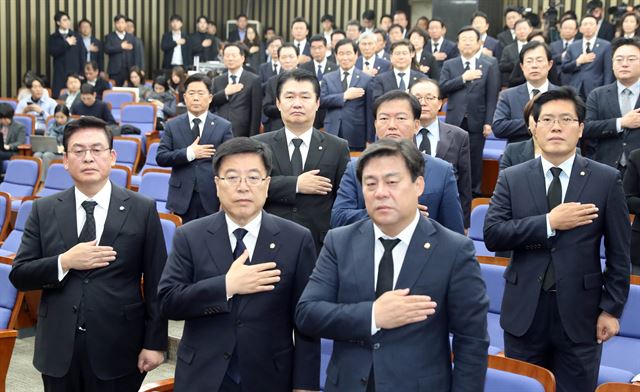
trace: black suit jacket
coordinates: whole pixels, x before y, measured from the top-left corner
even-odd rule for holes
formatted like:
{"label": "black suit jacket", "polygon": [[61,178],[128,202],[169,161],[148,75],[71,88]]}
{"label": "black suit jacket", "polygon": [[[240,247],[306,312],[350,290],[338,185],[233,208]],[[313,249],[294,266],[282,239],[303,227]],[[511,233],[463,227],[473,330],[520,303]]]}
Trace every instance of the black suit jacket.
{"label": "black suit jacket", "polygon": [[[163,34],[161,41],[161,48],[164,54],[163,61],[162,65],[163,69],[170,69],[172,65],[171,63],[173,55],[174,50],[177,44],[173,39],[173,35],[172,31],[168,31]],[[184,43],[186,44],[181,45],[181,49],[183,62],[183,66],[188,67],[190,64],[188,41]],[[181,37],[187,39],[187,35],[182,31]]]}
{"label": "black suit jacket", "polygon": [[515,67],[519,66],[519,55],[517,42],[513,42],[513,43],[507,46],[503,49],[501,57],[499,60],[499,67],[501,74],[501,86],[508,86],[511,75]]}
{"label": "black suit jacket", "polygon": [[[161,317],[157,300],[157,285],[167,257],[163,234],[154,201],[143,196],[112,184],[111,198],[100,245],[113,247],[117,254],[116,259],[109,266],[88,271],[70,270],[62,281],[58,281],[58,256],[78,244],[74,187],[51,196],[36,200],[26,224],[25,232],[10,275],[11,282],[21,291],[43,289],[38,316],[34,365],[41,373],[54,377],[63,377],[70,368],[77,327],[78,305],[81,300],[85,310],[87,347],[90,364],[95,374],[102,379],[113,379],[137,372],[137,358],[141,349],[167,350],[167,321]],[[143,293],[140,283],[144,275]]]}
{"label": "black suit jacket", "polygon": [[274,75],[268,79],[264,87],[264,94],[262,104],[262,110],[267,119],[266,123],[264,123],[264,131],[265,133],[281,129],[284,125],[282,121],[280,111],[276,106],[277,90],[276,91],[278,75]]}
{"label": "black suit jacket", "polygon": [[[376,99],[388,91],[399,89],[393,67],[391,70],[377,75],[371,83],[372,100],[375,102]],[[426,75],[418,71],[411,69],[409,77],[409,84],[406,86],[407,90],[411,88],[415,82],[419,79],[428,77]]]}
{"label": "black suit jacket", "polygon": [[[443,52],[447,54],[447,58],[445,60],[441,61],[438,60],[437,62],[441,69],[444,61],[460,56],[459,51],[456,43],[447,39],[444,39],[438,49],[439,52]],[[432,39],[429,39],[423,49],[430,53],[433,53]]]}
{"label": "black suit jacket", "polygon": [[[514,250],[512,260],[504,275],[506,282],[501,313],[501,325],[505,331],[521,337],[529,328],[534,319],[546,268],[549,261],[554,264],[557,290],[556,296],[561,322],[570,340],[575,343],[596,343],[596,320],[603,310],[617,318],[621,316],[629,289],[630,255],[630,229],[628,213],[619,172],[607,166],[576,155],[563,202],[593,203],[599,208],[598,217],[590,224],[570,230],[557,230],[555,236],[547,238],[546,215],[549,211],[542,165],[539,158],[501,171],[486,217],[484,227],[484,238],[488,249],[494,251]],[[599,255],[600,243],[603,236],[606,250],[606,273],[602,272]]]}
{"label": "black suit jacket", "polygon": [[228,71],[216,77],[213,82],[213,99],[211,106],[215,113],[231,122],[234,136],[251,136],[259,133],[260,125],[262,102],[262,89],[260,78],[256,75],[243,69],[238,83],[244,84],[242,90],[237,93],[227,97],[224,90],[229,83]]}
{"label": "black suit jacket", "polygon": [[[98,40],[96,37],[92,36],[90,38],[92,44],[98,47],[98,52],[89,52],[91,61],[96,61],[97,65],[98,63],[99,70],[104,71],[104,51],[102,41]],[[83,62],[85,61],[84,59]]]}
{"label": "black suit jacket", "polygon": [[53,59],[53,68],[52,93],[54,98],[58,97],[59,91],[66,86],[66,78],[68,74],[73,73],[80,75],[84,72],[84,64],[86,60],[86,50],[80,34],[70,29],[68,35],[76,37],[76,45],[70,45],[57,29],[54,33],[49,36],[49,53]]}
{"label": "black suit jacket", "polygon": [[[109,82],[100,77],[98,77],[94,86],[93,87],[95,92],[98,99],[102,99],[103,92],[106,90],[110,89]],[[84,83],[89,83],[85,81]]]}
{"label": "black suit jacket", "polygon": [[433,54],[425,49],[421,53],[420,59],[416,59],[419,65],[424,66],[428,66],[429,70],[425,73],[428,77],[435,80],[439,80],[441,64],[437,61]]}
{"label": "black suit jacket", "polygon": [[603,20],[597,35],[598,38],[601,38],[610,42],[615,38],[615,35],[616,29],[614,25],[605,20]]}
{"label": "black suit jacket", "polygon": [[[228,38],[228,42],[234,42],[241,41],[239,33],[237,29],[234,29],[234,30],[230,32]],[[245,38],[246,36],[246,29],[245,31]]]}
{"label": "black suit jacket", "polygon": [[300,224],[311,230],[317,250],[321,248],[325,236],[330,227],[331,211],[342,176],[349,161],[349,149],[347,141],[330,134],[314,129],[307,157],[304,164],[303,172],[315,169],[320,169],[319,175],[330,179],[332,186],[332,191],[326,195],[312,195],[296,193],[297,176],[293,176],[284,128],[277,131],[254,136],[255,139],[268,145],[273,153],[273,168],[271,174],[271,180],[265,209],[273,214]]}
{"label": "black suit jacket", "polygon": [[[628,162],[624,177],[623,184],[628,206],[630,213],[635,214],[635,218],[631,229],[636,232],[640,232],[640,148],[632,152],[628,157]],[[640,244],[636,244],[634,245],[639,246]]]}
{"label": "black suit jacket", "polygon": [[[316,116],[314,120],[314,128],[320,129],[324,127],[324,123],[327,112],[327,109],[322,108],[317,110]],[[307,62],[300,65],[299,68],[304,69],[312,73],[317,76],[317,67],[313,60],[308,62]],[[323,71],[323,78],[328,73],[338,70],[338,66],[333,62],[327,61],[325,67]],[[319,80],[320,83],[323,80]]]}
{"label": "black suit jacket", "polygon": [[[590,93],[587,100],[587,110],[583,138],[592,139],[597,142],[594,159],[617,169],[623,150],[628,158],[632,150],[640,148],[640,128],[626,129],[621,132],[617,132],[616,125],[616,119],[622,117],[619,104],[617,82],[616,82],[597,88]],[[635,103],[634,108],[640,108],[640,98]]]}
{"label": "black suit jacket", "polygon": [[281,279],[272,291],[248,295],[235,295],[228,301],[226,295],[225,276],[233,260],[224,212],[192,221],[178,229],[175,235],[173,249],[159,284],[159,296],[162,312],[167,318],[185,320],[184,332],[178,348],[175,378],[175,391],[218,391],[225,375],[231,354],[235,351],[243,387],[250,391],[267,390],[277,392],[290,392],[294,388],[319,390],[320,351],[319,341],[300,334],[293,323],[295,307],[315,264],[316,254],[311,236],[308,230],[292,222],[264,213],[251,264],[275,261],[281,271]]}
{"label": "black suit jacket", "polygon": [[[275,75],[275,73],[273,70],[273,64],[270,60],[268,62],[261,64],[258,71],[263,87],[264,88],[266,83],[271,77]],[[282,67],[278,66],[278,70],[280,71]]]}
{"label": "black suit jacket", "polygon": [[503,49],[507,46],[515,42],[515,40],[512,35],[510,29],[505,29],[497,35],[497,38],[501,45]]}
{"label": "black suit jacket", "polygon": [[[107,55],[109,55],[109,60],[107,72],[111,75],[116,75],[122,72],[127,72],[128,69],[138,63],[137,56],[137,42],[136,37],[126,32],[124,39],[121,41],[115,32],[112,32],[104,37],[104,50]],[[133,49],[129,50],[123,50],[120,45],[125,41],[126,41],[133,45]]]}

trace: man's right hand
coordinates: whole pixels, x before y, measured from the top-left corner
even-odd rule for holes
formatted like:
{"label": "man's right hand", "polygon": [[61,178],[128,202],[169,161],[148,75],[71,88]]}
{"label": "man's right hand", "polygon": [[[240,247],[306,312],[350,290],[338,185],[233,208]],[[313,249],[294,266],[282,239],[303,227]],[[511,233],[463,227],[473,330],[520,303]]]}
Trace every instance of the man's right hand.
{"label": "man's right hand", "polygon": [[579,65],[585,64],[593,62],[596,58],[596,57],[595,53],[591,52],[592,53],[584,53],[579,56],[576,60],[576,64]]}
{"label": "man's right hand", "polygon": [[625,114],[621,119],[621,127],[626,128],[632,129],[636,128],[640,128],[640,108],[637,108]]}
{"label": "man's right hand", "polygon": [[111,246],[96,246],[97,240],[87,242],[79,243],[61,255],[60,260],[61,266],[63,271],[66,272],[71,269],[80,270],[87,270],[105,267],[107,266],[116,259],[116,253]]}
{"label": "man's right hand", "polygon": [[228,299],[236,294],[249,294],[274,290],[276,283],[280,281],[280,276],[281,272],[277,267],[275,262],[258,263],[254,265],[246,265],[245,263],[250,255],[246,249],[231,265],[225,277],[226,292]]}
{"label": "man's right hand", "polygon": [[224,92],[226,96],[231,96],[241,91],[244,87],[242,83],[237,83],[235,84],[229,84],[225,87]]}
{"label": "man's right hand", "polygon": [[345,101],[350,100],[356,99],[361,97],[364,96],[365,92],[366,91],[362,88],[356,87],[349,87],[344,93],[343,97]]}
{"label": "man's right hand", "polygon": [[574,228],[592,223],[598,216],[597,212],[600,210],[593,204],[583,204],[575,202],[563,203],[555,207],[549,214],[549,223],[552,230],[570,230]]}
{"label": "man's right hand", "polygon": [[133,45],[127,41],[125,41],[121,43],[121,48],[124,50],[131,50],[133,49]]}
{"label": "man's right hand", "polygon": [[377,299],[374,303],[374,315],[377,328],[388,329],[393,329],[406,325],[423,321],[435,313],[435,309],[437,305],[429,296],[419,295],[409,295],[409,289],[400,289],[386,292]]}
{"label": "man's right hand", "polygon": [[298,193],[307,194],[316,194],[325,195],[332,191],[332,187],[331,180],[325,177],[319,175],[320,170],[316,169],[303,173],[298,176],[297,183]]}
{"label": "man's right hand", "polygon": [[202,41],[201,45],[204,47],[208,47],[212,45],[212,40],[210,39],[206,39]]}
{"label": "man's right hand", "polygon": [[72,46],[76,45],[77,41],[75,36],[70,36],[66,38],[66,42],[71,46]]}
{"label": "man's right hand", "polygon": [[198,145],[200,138],[198,135],[194,141],[190,147],[191,147],[195,155],[196,160],[197,159],[210,158],[214,155],[215,151],[214,145],[210,144]]}
{"label": "man's right hand", "polygon": [[482,76],[482,71],[478,69],[473,69],[475,70],[469,70],[464,72],[462,76],[464,82],[465,81],[466,82],[476,80],[481,78]]}

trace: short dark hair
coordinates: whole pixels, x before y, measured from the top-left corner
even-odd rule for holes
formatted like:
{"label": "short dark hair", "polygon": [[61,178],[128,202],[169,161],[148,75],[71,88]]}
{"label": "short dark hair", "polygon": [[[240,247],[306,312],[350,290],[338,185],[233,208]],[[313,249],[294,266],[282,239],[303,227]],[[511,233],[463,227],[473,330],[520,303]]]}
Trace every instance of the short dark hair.
{"label": "short dark hair", "polygon": [[282,42],[281,43],[282,45],[285,41],[283,37],[276,35],[267,40],[266,45],[267,47],[271,45],[273,42],[278,40]]}
{"label": "short dark hair", "polygon": [[63,16],[67,16],[67,18],[70,18],[68,14],[66,12],[59,10],[54,14],[54,22],[60,22]]}
{"label": "short dark hair", "polygon": [[29,80],[28,80],[26,85],[29,89],[33,87],[32,86],[33,82],[39,82],[42,87],[46,86],[45,85],[43,78],[37,75],[35,75]]}
{"label": "short dark hair", "polygon": [[212,80],[207,75],[197,73],[190,76],[186,79],[184,83],[184,86],[185,92],[190,84],[196,82],[200,82],[204,83],[208,91],[211,93],[212,89]]}
{"label": "short dark hair", "polygon": [[113,21],[115,23],[122,19],[124,19],[126,21],[127,18],[122,14],[116,14],[118,15],[114,16]]}
{"label": "short dark hair", "polygon": [[70,79],[68,78],[73,78],[77,80],[81,81],[80,76],[78,74],[74,73],[69,73],[66,77],[65,81],[66,80]]}
{"label": "short dark hair", "polygon": [[200,22],[200,20],[204,19],[208,24],[209,20],[206,16],[202,15],[201,15],[196,18],[196,24]]}
{"label": "short dark hair", "polygon": [[382,14],[380,17],[379,22],[383,22],[381,21],[386,18],[392,19],[392,16],[389,14]]}
{"label": "short dark hair", "polygon": [[512,12],[518,13],[518,14],[522,15],[522,14],[521,10],[515,7],[510,7],[512,6],[508,7],[507,7],[504,12],[504,17],[506,17],[506,15]]}
{"label": "short dark hair", "polygon": [[545,104],[552,101],[569,101],[574,103],[579,123],[583,123],[586,110],[584,102],[572,87],[563,86],[557,89],[548,91],[539,95],[538,99],[535,100],[532,113],[535,121],[538,122],[539,116],[541,111],[541,107]]}
{"label": "short dark hair", "polygon": [[259,155],[262,159],[267,175],[270,175],[272,167],[272,153],[269,147],[265,144],[254,139],[246,137],[235,137],[223,143],[216,149],[216,153],[212,161],[213,175],[218,176],[220,167],[225,157],[232,156],[232,155],[249,153]]}
{"label": "short dark hair", "polygon": [[326,38],[323,36],[325,35],[317,34],[312,36],[311,36],[308,41],[310,46],[313,42],[322,42],[325,47],[327,45]]}
{"label": "short dark hair", "polygon": [[629,38],[621,37],[617,37],[619,38],[614,39],[611,44],[611,48],[612,58],[615,54],[615,53],[620,47],[630,45],[628,46],[633,46],[640,50],[640,41],[637,37]]}
{"label": "short dark hair", "polygon": [[241,18],[249,19],[248,18],[248,16],[246,14],[242,13],[241,13],[236,16],[236,20],[240,19]]}
{"label": "short dark hair", "polygon": [[400,29],[402,32],[404,29],[401,25],[397,24],[393,23],[395,24],[390,25],[390,27],[388,29],[388,33],[389,33],[394,29]]}
{"label": "short dark hair", "polygon": [[440,23],[440,24],[442,28],[446,28],[446,26],[443,20],[439,18],[433,18],[429,21],[429,25],[428,23],[429,27],[431,23],[436,22]]}
{"label": "short dark hair", "polygon": [[351,45],[353,47],[355,55],[356,54],[358,54],[358,49],[356,44],[354,41],[347,38],[344,38],[337,42],[334,48],[333,47],[334,55],[337,54],[338,50],[341,46],[347,45]]}
{"label": "short dark hair", "polygon": [[283,49],[284,48],[293,48],[297,57],[299,54],[298,47],[292,43],[288,42],[284,42],[280,48],[278,48],[277,55],[278,53],[278,57],[280,57],[281,52]]}
{"label": "short dark hair", "polygon": [[128,23],[131,23],[135,25],[135,21],[132,18],[128,17],[124,20]]}
{"label": "short dark hair", "polygon": [[430,18],[428,18],[425,16],[420,16],[417,20],[417,22],[423,20],[427,22],[427,27],[430,20],[428,19]]}
{"label": "short dark hair", "polygon": [[408,20],[408,16],[406,11],[402,9],[398,9],[396,10],[395,10],[393,14],[394,16],[397,15],[401,14],[404,15]]}
{"label": "short dark hair", "polygon": [[530,20],[526,18],[520,18],[522,19],[518,19],[514,24],[514,30],[516,29],[518,25],[522,23],[526,23],[530,28],[533,28],[533,26]]}
{"label": "short dark hair", "polygon": [[290,27],[292,28],[294,25],[295,24],[300,22],[304,23],[308,31],[309,29],[310,31],[309,24],[309,23],[305,18],[301,17],[296,17],[291,23]]}
{"label": "short dark hair", "polygon": [[359,31],[361,28],[361,26],[359,21],[355,19],[351,19],[353,20],[348,21],[347,26],[357,26]]}
{"label": "short dark hair", "polygon": [[579,26],[579,24],[577,18],[571,17],[566,17],[562,19],[561,18],[560,27],[562,27],[563,26],[565,22],[569,21],[573,21],[575,23],[576,27],[576,30]]}
{"label": "short dark hair", "polygon": [[583,16],[580,22],[581,24],[585,19],[590,18],[594,19],[596,22],[597,24],[598,20],[594,15],[590,14],[587,14]]}
{"label": "short dark hair", "polygon": [[88,94],[89,94],[93,95],[95,92],[94,88],[91,84],[87,83],[85,83],[81,85],[80,92],[81,95]]}
{"label": "short dark hair", "polygon": [[84,65],[85,69],[87,66],[91,67],[91,69],[99,71],[100,69],[98,63],[94,60],[93,60],[86,62]]}
{"label": "short dark hair", "polygon": [[438,91],[438,99],[442,99],[440,91],[440,87],[438,82],[437,80],[426,77],[421,77],[413,83],[413,84],[409,90],[412,96],[411,90],[416,86],[420,84],[430,84],[436,87]]}
{"label": "short dark hair", "polygon": [[308,71],[304,69],[298,68],[294,68],[293,70],[284,72],[278,75],[276,89],[277,97],[278,101],[282,91],[283,85],[290,80],[294,80],[298,82],[308,81],[313,85],[313,89],[316,96],[316,100],[320,100],[320,85],[317,78],[315,74]]}
{"label": "short dark hair", "polygon": [[364,19],[369,20],[375,20],[376,16],[375,15],[375,11],[371,9],[368,9],[363,12],[361,17]]}
{"label": "short dark hair", "polygon": [[545,51],[548,62],[552,60],[552,55],[549,46],[545,43],[533,40],[523,46],[520,52],[519,57],[520,64],[524,64],[524,59],[526,52],[537,49],[539,47],[543,47]]}
{"label": "short dark hair", "polygon": [[109,149],[113,149],[113,134],[107,127],[107,123],[101,119],[93,116],[84,116],[70,121],[65,127],[63,137],[63,146],[66,153],[68,150],[68,142],[72,135],[84,129],[90,128],[94,128],[102,130],[107,138]]}
{"label": "short dark hair", "polygon": [[15,113],[15,112],[12,106],[6,103],[0,103],[0,119],[9,118],[7,119],[12,119]]}
{"label": "short dark hair", "polygon": [[410,52],[415,52],[415,48],[411,42],[407,39],[401,39],[391,44],[389,50],[389,54],[392,54],[397,47],[400,46],[406,46],[408,47]]}
{"label": "short dark hair", "polygon": [[468,25],[466,26],[464,26],[457,32],[456,39],[459,39],[459,36],[463,33],[470,31],[473,31],[476,35],[478,42],[481,38],[481,35],[479,31],[472,26]]}
{"label": "short dark hair", "polygon": [[340,29],[336,29],[332,32],[331,37],[332,40],[333,38],[333,36],[339,34],[344,35],[342,36],[346,37],[346,32],[344,30]]}
{"label": "short dark hair", "polygon": [[89,19],[85,18],[84,18],[80,20],[77,25],[78,27],[84,23],[86,23],[90,25],[92,28],[93,26],[92,22]]}
{"label": "short dark hair", "polygon": [[362,179],[364,169],[371,159],[383,157],[394,156],[402,157],[411,176],[412,182],[415,182],[418,177],[424,176],[424,159],[422,154],[411,140],[405,139],[383,138],[368,146],[359,158],[356,164],[356,175],[359,182],[362,183]]}
{"label": "short dark hair", "polygon": [[485,19],[486,23],[489,24],[490,24],[490,22],[487,14],[481,11],[477,11],[473,13],[471,19],[470,18],[470,23],[472,23],[474,19],[479,17]]}
{"label": "short dark hair", "polygon": [[548,41],[543,30],[539,29],[533,29],[529,34],[527,37],[527,42],[529,42],[533,40],[533,38],[538,37],[542,37],[545,43]]}
{"label": "short dark hair", "polygon": [[376,28],[372,30],[374,34],[378,34],[382,35],[384,41],[385,40],[386,42],[387,36],[387,32],[382,29],[378,28]]}
{"label": "short dark hair", "polygon": [[238,49],[240,53],[243,57],[246,57],[247,49],[245,45],[239,42],[230,42],[232,43],[227,43],[224,47],[222,51],[223,56],[224,54],[228,48],[233,47],[239,48]]}
{"label": "short dark hair", "polygon": [[173,14],[172,16],[171,14],[169,21],[171,22],[175,20],[182,22],[183,22],[183,20],[181,16],[177,14]]}
{"label": "short dark hair", "polygon": [[157,85],[156,84],[163,86],[165,89],[165,91],[169,91],[169,86],[167,77],[164,75],[159,75],[154,78],[153,85]]}
{"label": "short dark hair", "polygon": [[398,100],[407,102],[410,104],[412,112],[414,119],[419,119],[421,114],[421,106],[418,100],[412,95],[404,91],[400,90],[391,90],[376,99],[373,105],[373,109],[374,117],[376,117],[380,106],[384,103]]}
{"label": "short dark hair", "polygon": [[408,31],[407,37],[410,39],[413,34],[417,34],[423,38],[425,46],[429,39],[427,32],[422,29],[418,27],[415,27]]}
{"label": "short dark hair", "polygon": [[326,14],[322,16],[320,20],[321,23],[326,21],[330,21],[332,24],[336,22],[335,21],[333,15],[329,14]]}

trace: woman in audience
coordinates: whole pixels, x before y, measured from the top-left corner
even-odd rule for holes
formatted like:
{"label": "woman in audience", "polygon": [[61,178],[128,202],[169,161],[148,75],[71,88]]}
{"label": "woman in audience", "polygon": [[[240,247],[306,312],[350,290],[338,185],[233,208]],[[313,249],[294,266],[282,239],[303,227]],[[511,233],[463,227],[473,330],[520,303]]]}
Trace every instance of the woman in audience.
{"label": "woman in audience", "polygon": [[157,130],[164,130],[164,122],[169,118],[174,116],[176,112],[176,99],[174,94],[169,90],[169,86],[166,77],[162,75],[155,77],[153,84],[153,91],[148,94],[147,100],[156,106],[156,118],[157,116],[156,127]]}
{"label": "woman in audience", "polygon": [[430,78],[439,81],[440,71],[437,61],[431,52],[429,52],[423,49],[429,38],[426,32],[419,28],[414,28],[409,31],[408,37],[415,49],[414,58],[415,69],[425,74]]}
{"label": "woman in audience", "polygon": [[170,78],[168,82],[169,86],[169,90],[173,93],[178,93],[178,102],[184,103],[184,93],[185,89],[184,87],[184,83],[186,79],[186,74],[184,68],[181,66],[176,66],[172,69]]}
{"label": "woman in audience", "polygon": [[147,99],[147,95],[152,92],[151,88],[145,85],[145,80],[143,71],[139,67],[135,66],[130,69],[128,81],[126,83],[127,87],[137,87],[139,91],[138,98],[139,101],[144,101]]}
{"label": "woman in audience", "polygon": [[634,222],[632,226],[631,245],[631,253],[632,273],[635,275],[640,275],[640,149],[636,149],[629,154],[626,171],[625,171],[623,184],[629,210],[631,214],[635,214]]}
{"label": "woman in audience", "polygon": [[42,159],[43,164],[42,167],[42,178],[46,179],[47,170],[53,160],[62,158],[62,154],[64,150],[63,143],[64,129],[70,118],[70,112],[68,107],[64,104],[58,104],[54,110],[54,114],[55,122],[49,126],[46,132],[46,136],[55,137],[58,147],[58,152],[34,152],[34,156]]}
{"label": "woman in audience", "polygon": [[616,33],[616,37],[622,37],[629,38],[640,37],[640,18],[635,12],[629,12],[624,14],[620,20]]}
{"label": "woman in audience", "polygon": [[246,31],[245,39],[242,43],[247,47],[247,51],[245,60],[245,64],[249,66],[257,72],[260,66],[264,61],[264,54],[263,45],[261,40],[254,26],[248,24]]}
{"label": "woman in audience", "polygon": [[[532,137],[528,140],[507,144],[504,152],[500,159],[500,170],[522,163],[540,156],[541,151],[534,138]],[[532,113],[533,109],[533,104],[538,96],[536,96],[525,105],[523,113],[523,117],[527,122],[530,135],[531,133],[531,129],[536,126]]]}

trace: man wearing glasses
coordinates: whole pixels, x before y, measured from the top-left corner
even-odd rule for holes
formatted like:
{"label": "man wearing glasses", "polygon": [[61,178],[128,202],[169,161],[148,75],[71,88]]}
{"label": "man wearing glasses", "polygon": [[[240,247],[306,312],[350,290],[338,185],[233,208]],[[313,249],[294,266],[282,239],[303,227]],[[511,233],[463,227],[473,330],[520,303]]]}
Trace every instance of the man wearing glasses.
{"label": "man wearing glasses", "polygon": [[223,118],[209,112],[208,109],[213,97],[211,79],[201,74],[195,74],[185,80],[185,91],[184,98],[188,113],[178,116],[167,123],[158,150],[156,160],[160,166],[172,168],[167,203],[167,208],[182,217],[184,223],[213,213],[219,210],[219,205],[211,167],[211,161],[217,147],[225,141],[233,137],[231,123]]}
{"label": "man wearing glasses", "polygon": [[[157,301],[157,285],[166,260],[166,249],[160,221],[153,201],[128,190],[118,187],[109,181],[111,166],[116,162],[116,154],[112,147],[112,136],[104,121],[90,116],[74,120],[65,127],[63,163],[75,185],[69,189],[34,202],[10,276],[11,283],[20,290],[42,290],[42,298],[39,306],[34,361],[34,365],[42,374],[45,391],[138,391],[145,375],[163,362],[167,343],[167,321],[161,317]],[[144,285],[141,291],[141,279],[144,275]]]}
{"label": "man wearing glasses", "polygon": [[[533,363],[551,370],[555,374],[558,392],[592,391],[596,388],[603,343],[619,332],[619,321],[629,292],[630,254],[630,226],[620,174],[617,170],[600,163],[576,155],[576,145],[583,132],[585,111],[582,101],[571,88],[562,87],[542,94],[534,103],[532,134],[541,150],[541,157],[501,171],[484,224],[484,237],[487,248],[493,251],[513,250],[512,260],[504,275],[506,281],[500,321],[504,330],[505,353],[509,357]],[[599,252],[602,236],[605,244],[606,270],[601,265]]]}
{"label": "man wearing glasses", "polygon": [[185,320],[184,334],[178,349],[174,391],[262,391],[286,392],[319,389],[320,353],[319,340],[300,335],[293,323],[295,307],[315,264],[315,248],[309,229],[262,211],[268,190],[273,183],[271,172],[272,162],[270,150],[262,142],[238,136],[217,149],[212,168],[222,211],[177,229],[173,249],[159,284],[159,300],[163,315],[172,319]]}

